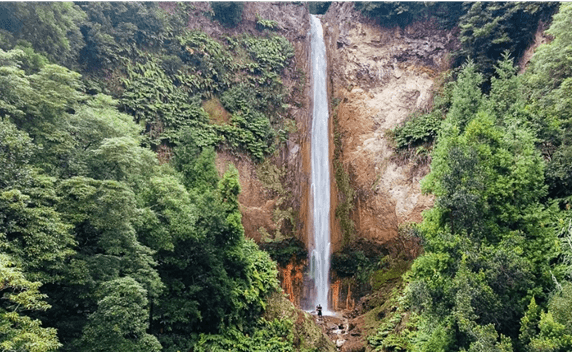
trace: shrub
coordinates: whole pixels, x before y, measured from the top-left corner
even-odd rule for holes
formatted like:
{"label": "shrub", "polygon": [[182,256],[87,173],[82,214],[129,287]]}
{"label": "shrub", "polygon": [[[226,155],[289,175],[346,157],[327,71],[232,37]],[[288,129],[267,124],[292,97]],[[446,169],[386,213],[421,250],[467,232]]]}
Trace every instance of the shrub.
{"label": "shrub", "polygon": [[275,36],[270,38],[263,38],[249,37],[244,40],[244,44],[254,61],[258,63],[260,66],[276,72],[281,72],[283,68],[287,65],[289,61],[294,55],[294,49],[292,45],[285,37],[279,36]]}
{"label": "shrub", "polygon": [[258,14],[256,14],[256,19],[257,29],[259,30],[263,30],[267,28],[271,30],[279,29],[279,25],[277,21],[264,19]]}
{"label": "shrub", "polygon": [[241,20],[244,3],[240,2],[211,2],[210,4],[212,9],[214,13],[214,18],[218,21],[224,26],[229,27],[233,27],[237,25]]}
{"label": "shrub", "polygon": [[241,83],[232,87],[223,93],[220,99],[221,103],[228,111],[232,113],[236,113],[241,111],[245,111],[249,109],[258,109],[260,104],[255,94],[253,94],[252,89],[249,85]]}
{"label": "shrub", "polygon": [[270,257],[277,262],[280,266],[286,266],[291,259],[299,260],[303,260],[307,258],[308,253],[303,242],[295,238],[291,237],[280,241],[273,241],[265,243],[261,243],[259,247],[269,253]]}
{"label": "shrub", "polygon": [[442,121],[442,114],[440,110],[434,110],[433,112],[419,116],[412,115],[412,118],[407,121],[402,125],[395,128],[393,132],[393,137],[397,149],[399,149],[416,146],[433,141],[436,137]]}
{"label": "shrub", "polygon": [[332,256],[331,268],[335,271],[337,276],[341,278],[348,278],[353,277],[362,284],[368,284],[370,276],[376,269],[378,269],[381,257],[381,253],[375,253],[375,250],[364,251],[359,245],[353,248],[349,247],[345,247],[342,251],[334,253]]}
{"label": "shrub", "polygon": [[328,2],[309,2],[308,4],[309,12],[312,14],[316,14],[321,15],[326,13],[330,6],[332,2],[330,1]]}

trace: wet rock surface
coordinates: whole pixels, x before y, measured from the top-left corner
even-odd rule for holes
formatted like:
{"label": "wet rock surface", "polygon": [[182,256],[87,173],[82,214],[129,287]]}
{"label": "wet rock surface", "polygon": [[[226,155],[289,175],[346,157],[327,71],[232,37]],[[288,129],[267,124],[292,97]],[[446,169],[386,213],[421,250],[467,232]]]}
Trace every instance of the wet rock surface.
{"label": "wet rock surface", "polygon": [[339,351],[346,352],[356,352],[365,351],[365,345],[363,341],[364,336],[363,336],[362,331],[358,326],[359,322],[351,319],[347,312],[341,312],[334,316],[327,316],[319,317],[314,314],[313,317],[316,324],[320,326],[322,330],[334,343]]}

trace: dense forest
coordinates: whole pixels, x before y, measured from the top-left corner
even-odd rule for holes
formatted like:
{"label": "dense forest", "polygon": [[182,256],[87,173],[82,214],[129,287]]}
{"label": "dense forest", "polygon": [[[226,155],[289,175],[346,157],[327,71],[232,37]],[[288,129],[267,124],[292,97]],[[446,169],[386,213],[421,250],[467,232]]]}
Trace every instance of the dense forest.
{"label": "dense forest", "polygon": [[[271,308],[279,289],[276,251],[265,251],[245,236],[238,199],[240,188],[238,171],[231,164],[221,178],[215,164],[216,153],[222,150],[262,163],[283,146],[296,126],[287,106],[296,103],[303,88],[286,88],[282,80],[287,71],[304,85],[305,78],[294,65],[295,47],[281,32],[277,22],[257,16],[256,33],[238,33],[244,4],[215,2],[201,15],[234,32],[217,37],[186,26],[193,3],[113,2],[1,3],[0,11],[0,351],[327,351],[332,346],[303,337],[295,317]],[[372,310],[378,317],[374,333],[367,336],[366,349],[378,351],[475,351],[572,352],[572,211],[572,5],[565,3],[513,3],[356,3],[356,10],[386,26],[406,26],[414,21],[431,20],[458,35],[460,47],[430,109],[391,131],[396,153],[430,154],[431,172],[422,182],[423,191],[436,195],[435,206],[425,212],[421,223],[402,227],[402,235],[418,238],[424,253],[398,271],[387,258],[370,259],[348,247],[332,264],[345,267],[348,275],[361,275],[385,296]],[[540,21],[547,25],[548,42],[538,47],[527,68],[520,71],[515,62],[531,43]],[[326,12],[330,3],[300,3],[314,12]],[[281,238],[279,255],[301,249]]]}
{"label": "dense forest", "polygon": [[[435,97],[433,109],[426,114],[415,114],[406,123],[392,131],[396,149],[415,153],[431,151],[431,172],[422,180],[422,189],[436,196],[435,206],[423,214],[423,222],[403,229],[404,233],[421,239],[425,253],[414,261],[396,290],[386,295],[386,300],[377,311],[385,314],[375,334],[368,337],[369,344],[376,350],[447,351],[572,351],[572,235],[570,147],[570,54],[572,39],[568,30],[572,14],[572,5],[560,4],[547,32],[551,40],[537,48],[525,72],[520,75],[514,59],[519,58],[541,18],[552,11],[550,3],[474,3],[468,8],[461,4],[458,22],[461,48],[456,54],[458,64]],[[412,20],[404,15],[413,12],[413,7],[402,7],[399,11],[405,20]],[[375,9],[370,4],[363,7],[364,12]],[[439,19],[442,11],[434,11]]]}
{"label": "dense forest", "polygon": [[[272,32],[273,21],[262,22],[261,35],[228,37],[223,43],[199,31],[186,31],[184,19],[190,4],[180,3],[170,14],[155,3],[1,3],[2,29],[0,36],[1,193],[0,227],[2,287],[0,346],[4,351],[152,351],[211,350],[208,346],[232,344],[238,350],[292,350],[291,321],[262,319],[266,298],[278,288],[276,265],[253,241],[245,239],[237,198],[240,191],[237,169],[229,168],[221,179],[215,167],[215,147],[245,152],[257,161],[270,154],[284,136],[277,133],[285,122],[280,116],[286,96],[279,77],[293,55],[293,47],[285,38]],[[228,124],[213,124],[200,103],[216,97],[232,115]],[[164,150],[171,152],[161,163],[156,155]],[[241,10],[239,4],[232,4],[234,12]]]}

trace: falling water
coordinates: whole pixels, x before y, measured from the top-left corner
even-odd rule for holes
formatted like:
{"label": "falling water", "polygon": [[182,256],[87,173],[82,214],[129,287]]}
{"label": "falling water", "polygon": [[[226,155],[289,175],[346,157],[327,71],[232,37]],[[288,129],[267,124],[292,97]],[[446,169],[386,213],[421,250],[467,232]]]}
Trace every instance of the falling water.
{"label": "falling water", "polygon": [[329,221],[330,199],[330,178],[329,159],[328,108],[326,84],[326,53],[322,27],[320,19],[311,15],[311,39],[313,86],[314,91],[313,102],[312,138],[311,143],[311,184],[313,204],[313,213],[314,247],[311,252],[310,269],[314,284],[314,299],[313,306],[322,305],[324,313],[329,313],[328,301],[330,256],[330,236]]}

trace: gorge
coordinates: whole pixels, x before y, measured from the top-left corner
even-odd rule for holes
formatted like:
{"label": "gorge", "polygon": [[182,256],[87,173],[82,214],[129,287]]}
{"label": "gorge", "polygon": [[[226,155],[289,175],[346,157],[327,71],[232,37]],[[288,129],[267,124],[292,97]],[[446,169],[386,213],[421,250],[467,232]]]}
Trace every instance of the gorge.
{"label": "gorge", "polygon": [[[572,144],[571,5],[567,3],[495,2],[161,2],[0,2],[0,351],[168,352],[247,351],[322,352],[456,351],[479,352],[567,352],[572,350]],[[316,316],[315,306],[322,306],[324,317]]]}

